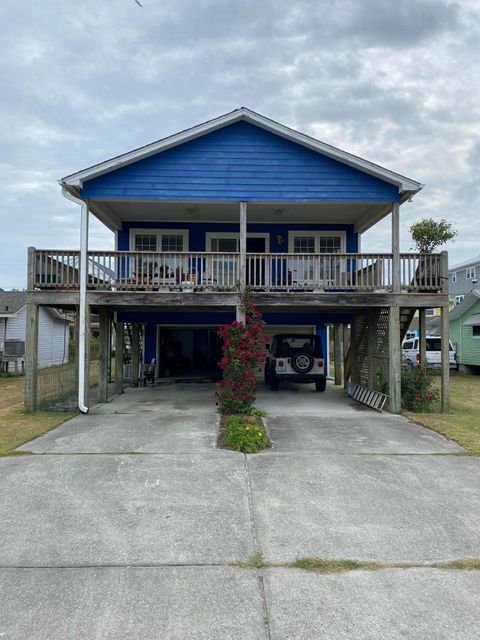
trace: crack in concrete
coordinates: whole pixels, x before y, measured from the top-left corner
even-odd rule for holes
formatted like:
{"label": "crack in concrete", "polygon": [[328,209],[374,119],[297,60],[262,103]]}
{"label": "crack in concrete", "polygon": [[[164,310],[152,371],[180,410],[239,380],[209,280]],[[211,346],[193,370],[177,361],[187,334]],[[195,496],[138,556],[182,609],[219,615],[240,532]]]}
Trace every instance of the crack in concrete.
{"label": "crack in concrete", "polygon": [[[243,453],[244,457],[244,468],[246,483],[248,504],[253,541],[256,554],[261,555],[261,551],[255,517],[253,501],[253,495],[247,455]],[[257,570],[257,574],[260,594],[262,604],[265,635],[266,640],[271,640],[268,605],[267,602],[263,574],[261,570]]]}

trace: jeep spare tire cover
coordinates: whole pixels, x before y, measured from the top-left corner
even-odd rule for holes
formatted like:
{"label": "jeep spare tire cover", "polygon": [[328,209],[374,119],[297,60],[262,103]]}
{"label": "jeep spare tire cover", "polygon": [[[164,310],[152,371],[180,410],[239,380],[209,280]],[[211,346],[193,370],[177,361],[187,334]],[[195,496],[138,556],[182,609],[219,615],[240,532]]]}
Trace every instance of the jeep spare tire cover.
{"label": "jeep spare tire cover", "polygon": [[298,351],[291,359],[291,365],[295,371],[301,374],[308,373],[312,369],[314,362],[313,355],[305,351]]}

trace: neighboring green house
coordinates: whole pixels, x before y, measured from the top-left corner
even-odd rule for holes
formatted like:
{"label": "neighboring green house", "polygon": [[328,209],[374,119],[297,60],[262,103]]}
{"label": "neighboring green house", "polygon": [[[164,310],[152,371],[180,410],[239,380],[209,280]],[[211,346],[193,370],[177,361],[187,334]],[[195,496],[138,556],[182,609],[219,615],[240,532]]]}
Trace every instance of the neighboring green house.
{"label": "neighboring green house", "polygon": [[449,316],[450,326],[450,339],[457,351],[457,360],[460,365],[471,367],[480,367],[480,290],[474,290],[465,297],[461,303],[452,310]]}

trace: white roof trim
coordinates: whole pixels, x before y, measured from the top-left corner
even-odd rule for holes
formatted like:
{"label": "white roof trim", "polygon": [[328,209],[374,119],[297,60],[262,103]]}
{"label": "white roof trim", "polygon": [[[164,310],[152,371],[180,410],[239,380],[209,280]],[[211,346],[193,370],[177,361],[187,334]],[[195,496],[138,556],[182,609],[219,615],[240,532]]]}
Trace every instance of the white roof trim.
{"label": "white roof trim", "polygon": [[477,255],[472,258],[460,263],[458,263],[449,267],[449,273],[454,272],[470,266],[475,266],[480,264],[480,255]]}
{"label": "white roof trim", "polygon": [[473,314],[464,322],[464,326],[479,326],[480,324],[480,314]]}
{"label": "white roof trim", "polygon": [[139,148],[65,177],[59,181],[63,186],[74,188],[81,188],[83,181],[92,179],[104,174],[184,143],[231,124],[242,120],[248,122],[306,147],[399,187],[400,193],[407,192],[415,193],[422,189],[424,185],[375,164],[289,128],[244,107],[231,112],[163,139]]}

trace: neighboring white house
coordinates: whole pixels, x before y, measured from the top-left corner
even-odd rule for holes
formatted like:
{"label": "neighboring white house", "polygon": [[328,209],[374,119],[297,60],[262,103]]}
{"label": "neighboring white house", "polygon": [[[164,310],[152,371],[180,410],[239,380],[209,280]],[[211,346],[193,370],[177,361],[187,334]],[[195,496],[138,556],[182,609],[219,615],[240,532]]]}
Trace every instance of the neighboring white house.
{"label": "neighboring white house", "polygon": [[[17,371],[22,371],[24,364],[26,325],[26,291],[4,291],[0,290],[0,362],[8,363],[11,371],[15,370],[15,361]],[[66,363],[68,359],[69,327],[69,320],[56,310],[42,306],[39,310],[38,361],[38,367],[46,367]],[[5,370],[5,363],[1,366]]]}

